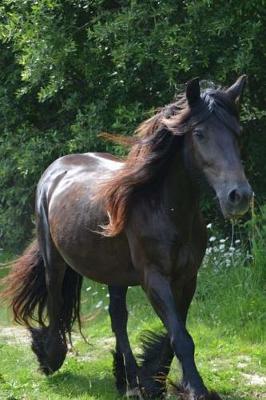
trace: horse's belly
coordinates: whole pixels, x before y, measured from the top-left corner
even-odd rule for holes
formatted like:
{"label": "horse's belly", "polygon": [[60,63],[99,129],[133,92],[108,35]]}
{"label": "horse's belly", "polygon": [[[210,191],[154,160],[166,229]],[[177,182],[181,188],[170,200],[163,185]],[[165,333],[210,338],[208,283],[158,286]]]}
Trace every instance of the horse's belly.
{"label": "horse's belly", "polygon": [[[103,237],[100,233],[95,232],[96,228],[95,224],[91,225],[91,218],[85,217],[86,213],[79,217],[77,213],[72,221],[71,213],[68,213],[68,218],[60,218],[60,223],[54,220],[50,221],[50,229],[53,241],[58,251],[65,261],[75,270],[82,275],[99,282],[112,285],[137,285],[139,281],[137,273],[132,264],[130,252],[126,236],[122,235],[112,238]],[[99,225],[96,226],[100,230]]]}
{"label": "horse's belly", "polygon": [[88,240],[87,244],[79,249],[70,251],[61,247],[60,251],[61,255],[70,266],[79,273],[88,278],[105,284],[126,286],[131,285],[139,285],[139,279],[138,274],[132,264],[127,243],[116,243],[121,241],[114,238],[100,238],[102,243],[98,243],[93,240]]}

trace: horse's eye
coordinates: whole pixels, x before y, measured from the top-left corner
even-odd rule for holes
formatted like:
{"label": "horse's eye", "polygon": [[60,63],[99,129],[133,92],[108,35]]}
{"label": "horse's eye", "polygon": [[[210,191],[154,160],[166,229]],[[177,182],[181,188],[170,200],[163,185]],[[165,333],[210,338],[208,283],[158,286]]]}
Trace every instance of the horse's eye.
{"label": "horse's eye", "polygon": [[203,131],[199,130],[195,130],[194,132],[194,136],[196,136],[199,141],[200,139],[200,141],[204,139],[205,137]]}

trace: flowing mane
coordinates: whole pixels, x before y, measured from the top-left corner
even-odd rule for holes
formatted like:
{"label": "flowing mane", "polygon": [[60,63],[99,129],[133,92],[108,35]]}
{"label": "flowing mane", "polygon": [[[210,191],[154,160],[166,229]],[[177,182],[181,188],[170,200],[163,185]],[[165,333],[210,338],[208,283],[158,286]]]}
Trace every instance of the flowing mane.
{"label": "flowing mane", "polygon": [[116,173],[115,175],[101,183],[95,199],[102,201],[109,218],[108,224],[102,227],[101,234],[105,236],[114,236],[120,233],[125,226],[127,219],[129,209],[138,194],[151,193],[154,184],[161,180],[165,175],[169,165],[174,156],[177,152],[181,142],[180,137],[184,135],[187,131],[197,124],[205,120],[213,113],[228,126],[228,123],[233,131],[237,125],[238,112],[234,104],[222,90],[207,89],[201,96],[201,100],[194,107],[189,107],[184,95],[180,96],[176,102],[166,106],[161,109],[152,117],[144,121],[135,131],[135,135],[128,140],[123,137],[122,142],[123,144],[127,143],[132,147],[121,170]]}

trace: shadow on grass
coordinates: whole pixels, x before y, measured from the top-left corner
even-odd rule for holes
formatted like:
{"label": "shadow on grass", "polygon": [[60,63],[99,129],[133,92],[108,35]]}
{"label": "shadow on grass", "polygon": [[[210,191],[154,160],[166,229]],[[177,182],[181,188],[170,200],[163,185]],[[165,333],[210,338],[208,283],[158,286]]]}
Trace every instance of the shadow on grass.
{"label": "shadow on grass", "polygon": [[106,396],[107,399],[115,399],[120,397],[116,390],[114,378],[105,374],[97,374],[101,376],[91,375],[86,375],[80,372],[75,373],[69,372],[59,372],[54,376],[47,378],[47,384],[52,391],[60,395],[69,396],[69,395],[78,396],[86,394],[93,396],[100,397]]}
{"label": "shadow on grass", "polygon": [[[97,398],[116,399],[121,398],[116,390],[113,376],[89,376],[81,373],[63,372],[64,373],[59,373],[54,376],[48,378],[47,383],[51,390],[59,395],[67,396],[71,395],[76,397],[86,394]],[[226,392],[228,393],[219,393],[223,400],[254,400],[258,398],[256,394],[252,396],[244,394],[235,394]],[[179,399],[178,395],[170,394],[169,400]]]}

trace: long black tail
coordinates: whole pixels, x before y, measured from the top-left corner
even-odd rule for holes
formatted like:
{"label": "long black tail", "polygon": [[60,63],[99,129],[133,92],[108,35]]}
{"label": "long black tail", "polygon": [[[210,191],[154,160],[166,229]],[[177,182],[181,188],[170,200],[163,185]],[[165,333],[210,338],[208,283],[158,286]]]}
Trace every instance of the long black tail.
{"label": "long black tail", "polygon": [[[47,314],[46,309],[48,296],[45,279],[45,269],[43,260],[39,250],[38,243],[36,239],[25,251],[21,257],[14,261],[10,272],[8,276],[1,281],[5,288],[0,297],[8,301],[12,309],[15,321],[21,324],[25,325],[29,328],[33,327],[34,322],[37,322],[41,327],[45,327]],[[80,310],[80,300],[82,281],[82,277],[68,266],[64,278],[62,291],[63,297],[63,306],[60,317],[62,333],[70,335],[74,322],[77,321],[80,330],[81,327]]]}

